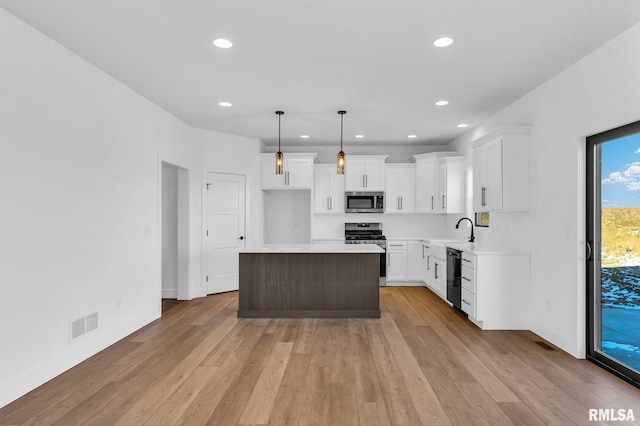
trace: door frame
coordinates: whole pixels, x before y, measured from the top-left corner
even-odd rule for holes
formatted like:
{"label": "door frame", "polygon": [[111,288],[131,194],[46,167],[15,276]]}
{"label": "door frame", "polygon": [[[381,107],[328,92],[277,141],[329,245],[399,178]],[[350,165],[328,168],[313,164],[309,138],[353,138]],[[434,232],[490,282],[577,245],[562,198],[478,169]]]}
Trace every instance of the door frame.
{"label": "door frame", "polygon": [[585,241],[587,248],[585,263],[586,309],[586,359],[594,363],[615,375],[637,387],[640,387],[640,374],[632,370],[595,350],[595,329],[596,303],[599,299],[595,291],[595,281],[600,275],[598,269],[602,263],[594,260],[594,254],[600,253],[601,248],[595,245],[596,236],[600,231],[600,215],[596,210],[601,207],[594,204],[601,199],[600,185],[596,184],[596,179],[601,179],[601,159],[597,152],[597,147],[602,143],[634,134],[640,133],[640,120],[615,128],[586,137],[585,176],[586,189],[585,194]]}
{"label": "door frame", "polygon": [[190,247],[190,179],[191,175],[189,166],[187,161],[168,157],[162,153],[158,153],[158,159],[157,163],[158,171],[157,217],[158,253],[158,286],[160,294],[159,304],[161,307],[162,299],[162,221],[163,217],[162,212],[162,164],[166,163],[178,168],[178,205],[179,213],[178,230],[178,271],[177,300],[190,300],[192,296],[189,290],[190,275],[189,271]]}
{"label": "door frame", "polygon": [[201,269],[200,292],[200,297],[207,297],[207,283],[206,279],[207,275],[207,261],[208,251],[206,229],[207,231],[207,221],[208,213],[207,209],[208,205],[208,195],[207,186],[209,173],[214,173],[222,175],[227,175],[240,176],[244,177],[245,210],[244,214],[245,242],[246,245],[248,231],[247,227],[249,214],[249,199],[248,192],[247,175],[242,173],[231,173],[209,170],[206,166],[202,166],[202,179],[201,192],[202,196],[201,211]]}

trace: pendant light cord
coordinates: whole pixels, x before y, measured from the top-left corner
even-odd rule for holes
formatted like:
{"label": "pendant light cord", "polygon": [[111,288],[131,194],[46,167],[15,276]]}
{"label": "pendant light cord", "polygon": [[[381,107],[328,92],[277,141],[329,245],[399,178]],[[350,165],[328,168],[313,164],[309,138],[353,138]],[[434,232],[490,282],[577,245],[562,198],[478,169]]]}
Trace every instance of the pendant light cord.
{"label": "pendant light cord", "polygon": [[341,147],[340,149],[342,152],[343,148],[343,122],[344,114],[341,114]]}

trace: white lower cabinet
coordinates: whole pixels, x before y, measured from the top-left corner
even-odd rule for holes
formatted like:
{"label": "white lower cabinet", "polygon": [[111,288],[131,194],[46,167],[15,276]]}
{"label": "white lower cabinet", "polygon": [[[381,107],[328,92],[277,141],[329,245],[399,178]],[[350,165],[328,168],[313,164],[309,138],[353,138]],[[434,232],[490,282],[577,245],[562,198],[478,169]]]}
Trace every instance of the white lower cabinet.
{"label": "white lower cabinet", "polygon": [[425,253],[425,285],[437,294],[437,295],[446,300],[446,286],[447,282],[446,271],[446,249],[443,245],[426,242],[423,242]]}
{"label": "white lower cabinet", "polygon": [[421,285],[424,281],[425,275],[426,253],[423,247],[422,241],[416,240],[387,240],[387,285]]}
{"label": "white lower cabinet", "polygon": [[407,277],[407,241],[388,241],[386,250],[387,258],[387,282],[392,281],[406,281]]}
{"label": "white lower cabinet", "polygon": [[424,253],[422,241],[408,241],[407,244],[407,281],[423,281],[423,275],[424,277],[423,269],[424,271],[423,265]]}
{"label": "white lower cabinet", "polygon": [[461,273],[461,287],[462,285],[461,309],[472,318],[476,318],[476,287],[475,260],[476,256],[475,256],[463,251]]}
{"label": "white lower cabinet", "polygon": [[446,258],[434,256],[432,259],[434,279],[433,278],[434,285],[434,289],[441,298],[446,299],[446,289],[447,285],[446,268]]}
{"label": "white lower cabinet", "polygon": [[530,269],[530,256],[526,253],[475,253],[464,251],[462,255],[461,281],[462,287],[462,310],[468,314],[468,318],[482,329],[529,329],[528,309],[522,307],[527,305],[529,297]]}
{"label": "white lower cabinet", "polygon": [[476,294],[470,291],[463,287],[462,292],[462,296],[461,307],[464,312],[468,314],[469,317],[474,318],[476,317]]}

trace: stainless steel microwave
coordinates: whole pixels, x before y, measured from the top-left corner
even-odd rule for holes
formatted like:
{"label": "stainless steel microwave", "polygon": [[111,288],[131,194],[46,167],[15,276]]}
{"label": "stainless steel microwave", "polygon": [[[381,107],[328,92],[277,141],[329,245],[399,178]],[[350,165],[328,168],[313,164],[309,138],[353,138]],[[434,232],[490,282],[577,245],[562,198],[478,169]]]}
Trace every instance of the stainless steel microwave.
{"label": "stainless steel microwave", "polygon": [[345,192],[345,213],[384,213],[384,192]]}

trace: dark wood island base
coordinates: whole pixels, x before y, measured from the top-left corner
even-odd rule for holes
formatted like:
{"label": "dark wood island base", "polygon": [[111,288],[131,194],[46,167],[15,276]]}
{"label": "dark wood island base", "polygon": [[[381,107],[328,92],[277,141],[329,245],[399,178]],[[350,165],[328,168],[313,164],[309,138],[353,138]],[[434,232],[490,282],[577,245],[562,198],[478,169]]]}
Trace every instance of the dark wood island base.
{"label": "dark wood island base", "polygon": [[380,257],[378,253],[241,253],[239,255],[239,308],[237,316],[243,318],[379,318],[379,279]]}

